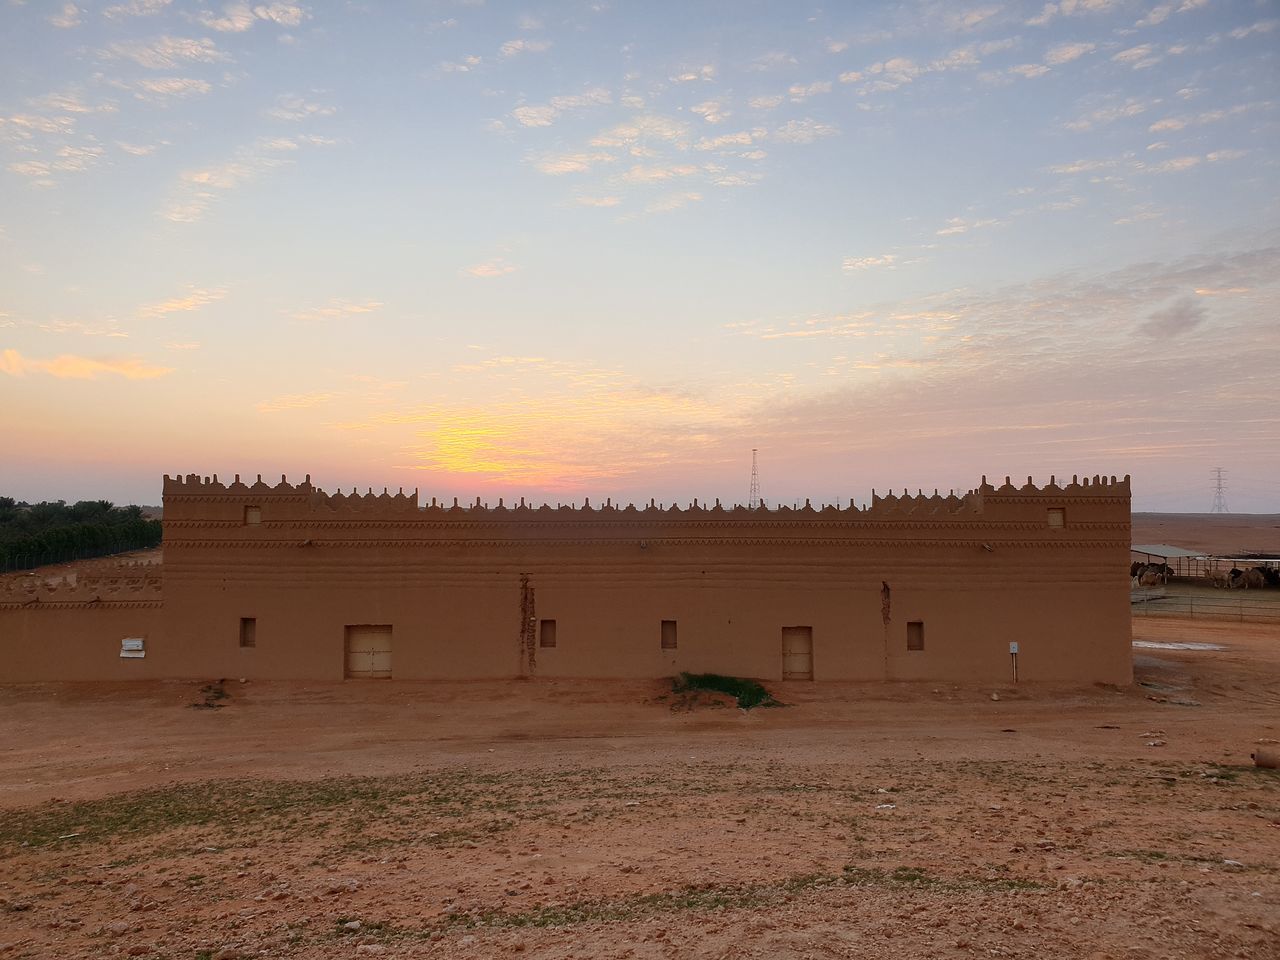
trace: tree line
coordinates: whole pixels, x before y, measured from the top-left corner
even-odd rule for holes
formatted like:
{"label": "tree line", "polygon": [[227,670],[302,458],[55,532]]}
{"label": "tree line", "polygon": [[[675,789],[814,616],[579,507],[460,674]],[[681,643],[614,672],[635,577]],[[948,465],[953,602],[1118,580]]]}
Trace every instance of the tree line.
{"label": "tree line", "polygon": [[117,507],[107,500],[82,501],[69,505],[62,501],[43,502],[31,504],[0,496],[0,571],[10,571],[158,546],[161,541],[161,521],[146,518],[138,506]]}

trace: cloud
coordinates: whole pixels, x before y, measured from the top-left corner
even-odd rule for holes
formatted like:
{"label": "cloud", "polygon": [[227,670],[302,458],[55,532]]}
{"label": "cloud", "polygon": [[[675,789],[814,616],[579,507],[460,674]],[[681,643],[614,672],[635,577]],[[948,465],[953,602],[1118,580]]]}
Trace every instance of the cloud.
{"label": "cloud", "polygon": [[457,61],[443,61],[439,64],[438,69],[446,73],[467,73],[480,66],[483,61],[481,57],[476,55],[468,55]]}
{"label": "cloud", "polygon": [[502,258],[495,258],[463,269],[463,274],[474,278],[487,279],[498,278],[515,272],[521,268],[508,262]]}
{"label": "cloud", "polygon": [[595,164],[613,162],[615,158],[611,154],[599,152],[588,153],[582,152],[546,156],[533,161],[535,169],[545,174],[555,176],[589,172]]}
{"label": "cloud", "polygon": [[702,117],[705,122],[712,124],[720,123],[727,119],[730,115],[723,102],[718,100],[708,100],[689,108],[692,112]]}
{"label": "cloud", "polygon": [[277,2],[253,5],[243,2],[224,4],[221,16],[208,11],[201,11],[196,17],[196,21],[209,28],[221,32],[244,32],[261,22],[267,22],[282,26],[299,26],[310,14],[299,4]]}
{"label": "cloud", "polygon": [[1197,156],[1183,156],[1142,168],[1148,172],[1159,174],[1184,172],[1197,166],[1202,162],[1202,158]]}
{"label": "cloud", "polygon": [[[771,342],[774,353],[796,359],[821,355],[827,381],[807,388],[761,391],[741,411],[753,442],[787,464],[789,475],[847,474],[849,462],[892,460],[897,475],[914,470],[945,490],[956,471],[993,472],[986,464],[1018,463],[1026,473],[1128,472],[1144,468],[1163,478],[1183,460],[1202,464],[1209,453],[1230,446],[1256,461],[1259,475],[1280,470],[1280,451],[1269,441],[1280,421],[1273,411],[1242,398],[1262,397],[1280,355],[1269,321],[1280,304],[1280,247],[1136,264],[1103,274],[1046,276],[1024,284],[981,291],[967,289],[881,305],[863,314],[742,324],[735,333]],[[1194,289],[1223,290],[1249,287],[1248,294],[1203,299],[1203,317],[1189,300]],[[731,449],[738,439],[730,424],[717,430]]]}
{"label": "cloud", "polygon": [[309,17],[309,13],[301,5],[283,2],[275,2],[264,4],[258,4],[253,7],[254,13],[258,19],[271,22],[283,26],[298,26]]}
{"label": "cloud", "polygon": [[499,53],[501,57],[508,58],[516,56],[522,53],[529,53],[544,52],[552,46],[551,42],[543,39],[523,38],[517,38],[503,43],[500,48]]}
{"label": "cloud", "polygon": [[1096,44],[1088,42],[1073,42],[1059,44],[1049,49],[1045,55],[1045,62],[1052,66],[1061,65],[1075,60],[1096,49]]}
{"label": "cloud", "polygon": [[896,57],[869,66],[863,72],[867,81],[867,89],[876,92],[889,92],[912,82],[923,73],[927,72],[925,67],[908,58]]}
{"label": "cloud", "polygon": [[0,351],[0,372],[11,376],[22,377],[32,373],[42,373],[61,379],[96,379],[101,375],[119,376],[128,380],[141,380],[158,378],[173,372],[173,368],[153,366],[137,358],[93,358],[68,354],[59,355],[49,360],[40,360],[26,357],[13,348]]}
{"label": "cloud", "polygon": [[1028,79],[1035,79],[1045,75],[1049,72],[1050,68],[1042,64],[1020,64],[1009,68],[1007,72]]}
{"label": "cloud", "polygon": [[75,3],[65,3],[58,12],[48,18],[49,23],[60,29],[68,29],[77,27],[81,24],[80,11]]}
{"label": "cloud", "polygon": [[622,175],[622,179],[627,182],[641,184],[658,183],[677,178],[690,176],[699,172],[701,168],[690,164],[678,164],[674,163],[665,165],[634,165]]}
{"label": "cloud", "polygon": [[1148,104],[1134,99],[1130,99],[1122,104],[1116,104],[1096,109],[1088,114],[1065,124],[1066,129],[1076,132],[1084,132],[1089,131],[1099,126],[1140,115],[1148,109]]}
{"label": "cloud", "polygon": [[1199,326],[1206,319],[1208,312],[1204,305],[1192,298],[1187,297],[1152,313],[1139,329],[1142,334],[1152,337],[1176,337],[1189,332]]}
{"label": "cloud", "polygon": [[104,52],[109,58],[130,60],[142,67],[150,69],[175,69],[191,62],[210,63],[222,62],[230,59],[211,40],[184,38],[165,35],[149,41],[136,41],[113,44]]}
{"label": "cloud", "polygon": [[1142,44],[1118,52],[1111,57],[1112,61],[1130,66],[1134,69],[1143,69],[1154,65],[1163,59],[1163,55],[1157,52],[1152,44]]}
{"label": "cloud", "polygon": [[[738,418],[733,409],[679,385],[654,384],[614,369],[593,367],[546,357],[505,357],[464,365],[439,398],[408,409],[388,409],[363,421],[338,425],[351,429],[383,431],[395,443],[405,445],[404,431],[412,432],[408,442],[410,467],[443,478],[461,478],[471,489],[488,484],[565,491],[585,488],[595,500],[599,483],[641,474],[672,461],[696,462],[712,444],[712,434]],[[529,403],[528,390],[531,374],[539,384],[538,400]]]}
{"label": "cloud", "polygon": [[835,134],[838,130],[832,125],[809,118],[790,120],[775,130],[772,135],[772,139],[782,142],[798,144],[812,144],[818,140]]}
{"label": "cloud", "polygon": [[643,114],[600,133],[590,141],[591,146],[631,148],[647,142],[658,142],[679,145],[686,144],[690,138],[690,125],[686,122],[655,114]]}
{"label": "cloud", "polygon": [[546,104],[525,105],[515,108],[511,115],[521,125],[527,127],[548,127],[566,112],[584,110],[592,107],[610,104],[613,99],[611,91],[606,88],[596,87],[587,90],[580,94],[561,95],[552,98]]}
{"label": "cloud", "polygon": [[191,78],[171,77],[163,78],[145,78],[137,82],[138,86],[143,93],[138,96],[152,95],[156,98],[182,98],[206,94],[212,89],[211,84],[205,81]]}
{"label": "cloud", "polygon": [[46,188],[54,186],[56,182],[56,175],[62,173],[78,173],[86,171],[98,163],[106,153],[106,149],[91,139],[83,144],[65,144],[54,149],[50,159],[35,159],[11,162],[7,167],[11,172],[27,177],[34,186]]}
{"label": "cloud", "polygon": [[713,81],[717,75],[717,68],[713,65],[709,64],[686,70],[670,77],[672,83],[686,83],[700,81]]}
{"label": "cloud", "polygon": [[1190,126],[1213,123],[1237,116],[1261,107],[1269,107],[1273,105],[1268,101],[1238,104],[1231,107],[1206,111],[1199,114],[1165,118],[1148,127],[1148,132],[1156,133],[1182,130]]}
{"label": "cloud", "polygon": [[951,13],[948,17],[948,24],[951,29],[964,31],[971,30],[988,20],[1000,12],[1001,8],[998,4],[977,8],[972,8],[966,11],[959,11]]}
{"label": "cloud", "polygon": [[338,395],[333,393],[321,392],[285,395],[267,401],[259,402],[255,408],[261,413],[270,413],[300,409],[307,409],[323,405],[335,399]]}
{"label": "cloud", "polygon": [[139,17],[156,15],[161,13],[171,4],[173,0],[129,0],[129,2],[115,4],[104,9],[103,15],[109,19],[121,19],[127,17]]}
{"label": "cloud", "polygon": [[766,110],[775,108],[783,102],[785,97],[781,95],[753,96],[748,102],[750,107],[754,109],[762,109]]}
{"label": "cloud", "polygon": [[751,62],[749,69],[755,71],[764,72],[794,66],[798,63],[797,59],[789,53],[778,51],[774,51],[760,55]]}
{"label": "cloud", "polygon": [[1239,40],[1244,39],[1254,34],[1264,34],[1272,32],[1280,26],[1280,19],[1272,19],[1270,20],[1260,21],[1246,27],[1235,28],[1228,34],[1231,38]]}
{"label": "cloud", "polygon": [[1089,160],[1083,159],[1064,164],[1055,165],[1048,168],[1049,172],[1062,175],[1075,175],[1080,173],[1093,172],[1117,167],[1121,161],[1110,159]]}
{"label": "cloud", "polygon": [[264,115],[271,118],[287,121],[300,121],[314,117],[324,117],[333,115],[337,109],[333,107],[310,101],[300,95],[292,94],[283,94],[276,99],[276,105],[263,111]]}
{"label": "cloud", "polygon": [[292,313],[291,318],[296,321],[305,322],[317,322],[337,320],[370,314],[382,308],[384,304],[379,301],[368,300],[363,302],[354,302],[336,297],[323,306],[308,308]]}
{"label": "cloud", "polygon": [[815,95],[831,92],[833,84],[829,81],[818,81],[808,84],[793,84],[788,89],[788,93],[792,102],[801,102]]}
{"label": "cloud", "polygon": [[1106,13],[1121,6],[1127,0],[1061,0],[1061,2],[1046,3],[1037,16],[1024,22],[1029,26],[1045,26],[1058,17],[1067,17]]}
{"label": "cloud", "polygon": [[763,178],[761,173],[739,173],[735,174],[725,173],[712,175],[712,181],[716,186],[727,187],[743,187],[755,185]]}
{"label": "cloud", "polygon": [[116,141],[116,145],[124,152],[133,156],[146,156],[155,152],[157,145],[144,145],[134,144],[123,141]]}
{"label": "cloud", "polygon": [[1171,15],[1184,13],[1207,6],[1209,0],[1184,0],[1180,4],[1175,2],[1161,3],[1150,9],[1147,14],[1136,22],[1134,26],[1139,28],[1154,26],[1164,22]]}
{"label": "cloud", "polygon": [[598,197],[580,196],[574,199],[578,205],[590,207],[603,208],[616,207],[622,203],[622,198],[615,196],[602,196]]}
{"label": "cloud", "polygon": [[842,263],[842,269],[846,272],[860,271],[876,267],[883,267],[892,268],[897,260],[896,256],[891,253],[878,256],[858,257],[849,257],[844,259]]}
{"label": "cloud", "polygon": [[190,312],[225,298],[227,294],[227,289],[206,289],[191,287],[186,294],[143,306],[138,311],[138,317],[146,319],[159,319],[173,313]]}
{"label": "cloud", "polygon": [[7,139],[30,140],[37,134],[68,134],[75,131],[75,118],[68,116],[52,116],[33,114],[14,114],[0,119],[0,130],[4,131]]}
{"label": "cloud", "polygon": [[1004,225],[1007,221],[992,218],[980,219],[971,221],[960,218],[950,218],[945,227],[941,228],[935,232],[937,236],[947,236],[963,234],[975,230],[982,229],[992,226]]}
{"label": "cloud", "polygon": [[694,191],[685,191],[660,197],[646,205],[646,212],[653,213],[670,212],[684,207],[691,203],[700,202],[703,198],[701,193]]}
{"label": "cloud", "polygon": [[109,114],[118,112],[118,104],[109,100],[100,101],[95,104],[87,103],[80,92],[74,89],[64,92],[54,92],[31,100],[32,105],[42,110],[64,114],[85,115],[97,113]]}
{"label": "cloud", "polygon": [[741,131],[736,133],[720,135],[712,138],[704,137],[699,139],[694,145],[694,149],[699,151],[722,150],[745,146],[751,146],[758,140],[767,136],[767,132],[762,128],[757,128],[751,131]]}
{"label": "cloud", "polygon": [[159,213],[163,218],[176,223],[191,223],[202,219],[223,195],[270,172],[278,171],[293,165],[294,161],[284,156],[303,146],[331,146],[337,141],[317,136],[299,136],[291,138],[262,138],[239,150],[228,160],[212,166],[184,171],[171,197]]}
{"label": "cloud", "polygon": [[92,323],[56,319],[35,324],[40,330],[58,335],[72,333],[90,337],[128,338],[129,334],[120,330],[117,321],[110,318],[100,322]]}

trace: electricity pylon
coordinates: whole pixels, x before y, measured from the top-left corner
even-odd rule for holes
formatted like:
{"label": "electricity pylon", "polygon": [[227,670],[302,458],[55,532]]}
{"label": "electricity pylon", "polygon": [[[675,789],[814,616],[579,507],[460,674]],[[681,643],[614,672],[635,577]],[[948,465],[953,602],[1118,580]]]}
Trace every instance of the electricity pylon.
{"label": "electricity pylon", "polygon": [[1212,507],[1210,512],[1214,514],[1224,514],[1230,512],[1227,506],[1225,498],[1226,483],[1224,477],[1224,470],[1220,467],[1213,468],[1215,475],[1215,495]]}

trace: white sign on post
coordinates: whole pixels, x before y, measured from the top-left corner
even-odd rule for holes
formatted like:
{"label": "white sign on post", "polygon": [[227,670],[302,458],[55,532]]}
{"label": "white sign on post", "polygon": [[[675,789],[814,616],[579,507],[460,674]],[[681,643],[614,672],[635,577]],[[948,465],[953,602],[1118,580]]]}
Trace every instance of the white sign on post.
{"label": "white sign on post", "polygon": [[1019,653],[1019,645],[1017,641],[1009,643],[1009,651],[1011,655],[1015,655]]}

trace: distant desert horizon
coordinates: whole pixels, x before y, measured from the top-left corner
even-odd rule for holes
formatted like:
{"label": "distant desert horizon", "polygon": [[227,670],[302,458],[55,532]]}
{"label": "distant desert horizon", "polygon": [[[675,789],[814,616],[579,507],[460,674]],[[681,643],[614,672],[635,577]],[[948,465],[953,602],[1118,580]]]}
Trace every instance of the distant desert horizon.
{"label": "distant desert horizon", "polygon": [[1132,512],[1132,542],[1136,544],[1165,544],[1215,555],[1256,554],[1261,553],[1280,554],[1280,513],[1251,514],[1168,513]]}

